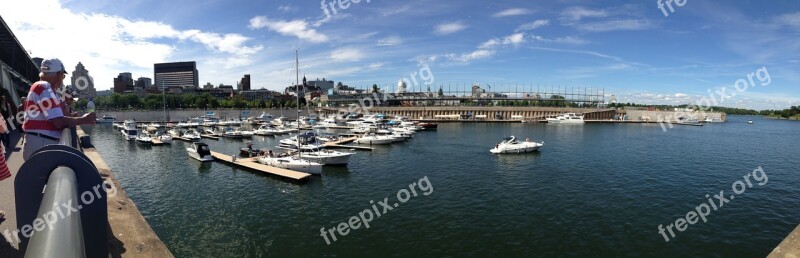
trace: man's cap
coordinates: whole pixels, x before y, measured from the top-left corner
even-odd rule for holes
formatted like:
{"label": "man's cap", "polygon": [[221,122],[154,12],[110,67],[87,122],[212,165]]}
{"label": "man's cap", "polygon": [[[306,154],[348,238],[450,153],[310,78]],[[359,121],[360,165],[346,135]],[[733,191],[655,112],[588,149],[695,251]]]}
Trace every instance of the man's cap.
{"label": "man's cap", "polygon": [[44,59],[41,64],[40,68],[41,72],[63,72],[64,74],[68,74],[64,67],[63,63],[58,59],[57,58],[53,58],[51,59]]}

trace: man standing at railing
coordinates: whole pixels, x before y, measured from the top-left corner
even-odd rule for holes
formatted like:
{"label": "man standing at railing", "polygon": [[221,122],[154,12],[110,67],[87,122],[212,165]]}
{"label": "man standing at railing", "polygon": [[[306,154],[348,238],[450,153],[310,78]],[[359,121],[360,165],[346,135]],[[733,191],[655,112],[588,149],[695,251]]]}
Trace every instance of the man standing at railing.
{"label": "man standing at railing", "polygon": [[61,135],[61,131],[66,128],[84,124],[95,124],[96,113],[89,113],[79,117],[75,117],[65,116],[62,111],[61,99],[55,94],[62,85],[67,73],[62,63],[59,59],[43,59],[40,70],[40,81],[33,84],[30,88],[25,106],[25,120],[23,124],[23,128],[26,132],[23,149],[23,159],[27,161],[35,151],[49,144],[57,144]]}

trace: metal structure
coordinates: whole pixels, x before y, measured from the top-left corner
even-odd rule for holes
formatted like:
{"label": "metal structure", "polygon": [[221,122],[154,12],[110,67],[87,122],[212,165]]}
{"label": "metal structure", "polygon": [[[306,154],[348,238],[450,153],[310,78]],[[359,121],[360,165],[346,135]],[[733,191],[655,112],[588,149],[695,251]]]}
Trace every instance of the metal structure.
{"label": "metal structure", "polygon": [[75,128],[70,128],[63,131],[60,143],[46,146],[36,151],[21,167],[15,180],[16,207],[18,225],[22,225],[18,234],[20,241],[20,250],[25,250],[25,257],[108,257],[108,224],[106,187],[97,169],[87,156],[80,151]]}

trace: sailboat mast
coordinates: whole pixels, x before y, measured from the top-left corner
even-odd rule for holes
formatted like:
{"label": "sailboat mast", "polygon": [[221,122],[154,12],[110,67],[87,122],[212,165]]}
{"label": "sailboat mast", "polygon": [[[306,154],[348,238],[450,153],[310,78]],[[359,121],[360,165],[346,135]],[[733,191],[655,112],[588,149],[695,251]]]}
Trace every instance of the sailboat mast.
{"label": "sailboat mast", "polygon": [[297,98],[296,102],[297,128],[298,132],[296,142],[297,140],[297,146],[298,158],[301,158],[300,131],[299,107],[299,86],[299,62],[298,51],[296,48],[296,92]]}

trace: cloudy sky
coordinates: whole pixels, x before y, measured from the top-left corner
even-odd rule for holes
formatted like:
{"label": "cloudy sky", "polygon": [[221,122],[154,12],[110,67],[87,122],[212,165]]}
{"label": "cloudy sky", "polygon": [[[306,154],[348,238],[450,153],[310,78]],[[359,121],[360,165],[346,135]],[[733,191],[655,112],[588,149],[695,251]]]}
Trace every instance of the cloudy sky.
{"label": "cloudy sky", "polygon": [[[4,3],[0,14],[32,56],[60,58],[72,70],[79,60],[88,68],[98,89],[110,89],[118,72],[131,72],[135,76],[153,77],[153,63],[194,60],[198,62],[200,82],[234,84],[246,73],[251,74],[254,88],[282,89],[294,80],[294,49],[300,49],[300,72],[310,78],[326,78],[360,87],[376,84],[392,91],[400,78],[418,82],[416,89],[427,87],[425,82],[432,82],[431,88],[454,89],[475,83],[492,85],[492,90],[504,91],[550,87],[603,89],[607,95],[615,94],[620,101],[659,104],[683,104],[713,95],[721,105],[762,109],[800,105],[800,2],[789,0],[763,1],[687,1],[684,6],[671,5],[659,9],[657,1],[594,1],[572,0],[544,1],[447,1],[425,0],[386,1],[376,0],[345,4],[346,9],[329,0],[324,11],[319,1],[211,1],[30,0]],[[757,84],[721,102],[718,92],[725,86],[729,97],[738,79]],[[748,76],[763,68],[769,73],[769,85],[761,86],[766,74]],[[419,70],[429,66],[432,75],[422,79]]]}

